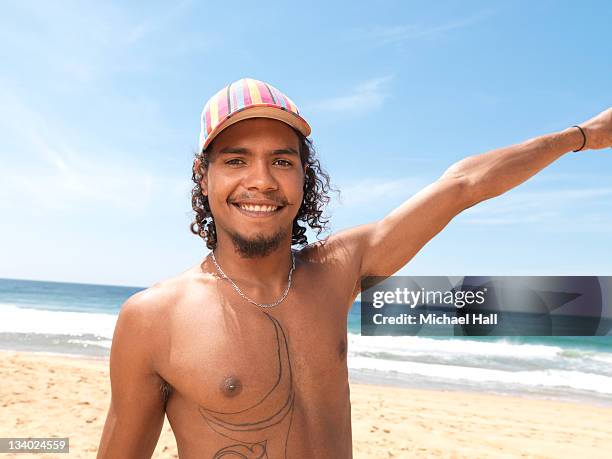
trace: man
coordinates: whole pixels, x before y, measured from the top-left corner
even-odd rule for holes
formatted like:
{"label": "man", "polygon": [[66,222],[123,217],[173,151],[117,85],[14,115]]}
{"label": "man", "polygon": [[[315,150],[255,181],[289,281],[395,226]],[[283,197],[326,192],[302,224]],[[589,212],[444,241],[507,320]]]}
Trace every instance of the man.
{"label": "man", "polygon": [[567,152],[612,146],[612,108],[578,126],[465,159],[453,165],[436,181],[381,220],[337,233],[324,240],[292,251],[292,245],[305,245],[303,221],[320,230],[324,225],[321,215],[328,183],[306,139],[311,130],[291,100],[275,88],[258,80],[242,79],[221,90],[207,103],[203,113],[199,152],[194,163],[195,188],[192,197],[196,218],[191,230],[205,238],[211,253],[198,265],[129,298],[123,306],[117,322],[110,359],[112,399],[99,450],[98,458],[130,458],[151,457],[166,413],[171,424],[181,458],[351,458],[351,418],[347,364],[347,314],[360,289],[360,280],[368,275],[390,276],[403,266],[456,215],[467,208],[515,187]]}

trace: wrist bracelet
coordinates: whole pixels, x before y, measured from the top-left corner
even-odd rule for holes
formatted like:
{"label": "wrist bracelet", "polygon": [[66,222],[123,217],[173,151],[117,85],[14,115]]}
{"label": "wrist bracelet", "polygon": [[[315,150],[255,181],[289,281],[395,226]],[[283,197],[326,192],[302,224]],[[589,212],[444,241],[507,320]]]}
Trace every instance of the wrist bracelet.
{"label": "wrist bracelet", "polygon": [[583,150],[586,145],[587,140],[586,135],[582,128],[580,126],[576,125],[575,125],[571,127],[573,127],[578,128],[583,137],[583,142],[579,149],[573,150],[573,152],[578,152],[582,150]]}

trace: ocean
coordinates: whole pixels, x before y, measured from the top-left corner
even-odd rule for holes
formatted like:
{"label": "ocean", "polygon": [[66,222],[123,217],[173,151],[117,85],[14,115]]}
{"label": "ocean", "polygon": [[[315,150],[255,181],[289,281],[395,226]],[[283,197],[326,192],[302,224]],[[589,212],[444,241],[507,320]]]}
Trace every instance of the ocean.
{"label": "ocean", "polygon": [[[594,403],[612,406],[612,336],[602,337],[412,337],[360,336],[360,303],[355,302],[348,317],[348,363],[351,381],[417,388],[471,391],[485,393],[508,394]],[[120,306],[130,296],[143,288],[0,279],[0,349],[106,357],[109,353],[113,331]]]}

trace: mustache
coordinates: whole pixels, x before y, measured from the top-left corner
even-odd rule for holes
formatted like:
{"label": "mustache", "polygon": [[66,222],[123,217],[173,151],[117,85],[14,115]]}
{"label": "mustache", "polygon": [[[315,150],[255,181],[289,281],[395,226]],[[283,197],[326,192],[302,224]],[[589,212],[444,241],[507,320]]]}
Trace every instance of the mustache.
{"label": "mustache", "polygon": [[248,201],[253,200],[263,199],[274,202],[277,206],[285,206],[289,204],[289,201],[283,196],[273,192],[269,193],[265,193],[256,195],[252,194],[243,194],[238,196],[231,199],[230,202]]}

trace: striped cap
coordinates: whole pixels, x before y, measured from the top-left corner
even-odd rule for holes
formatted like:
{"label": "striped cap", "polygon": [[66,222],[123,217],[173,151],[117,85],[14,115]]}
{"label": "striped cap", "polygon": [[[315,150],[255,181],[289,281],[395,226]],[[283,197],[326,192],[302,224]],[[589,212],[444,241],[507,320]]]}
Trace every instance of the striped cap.
{"label": "striped cap", "polygon": [[231,125],[239,121],[250,118],[261,117],[270,118],[282,121],[295,128],[305,136],[310,135],[311,129],[307,122],[300,116],[298,108],[291,99],[277,89],[264,82],[249,78],[244,78],[226,86],[209,99],[202,112],[201,119],[201,128],[199,142],[200,151],[206,148],[219,132]]}

